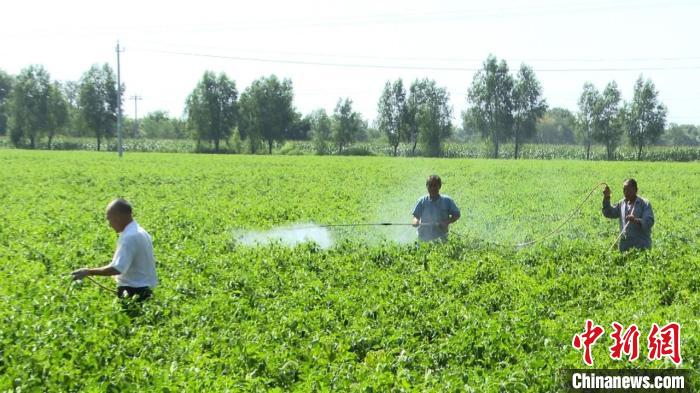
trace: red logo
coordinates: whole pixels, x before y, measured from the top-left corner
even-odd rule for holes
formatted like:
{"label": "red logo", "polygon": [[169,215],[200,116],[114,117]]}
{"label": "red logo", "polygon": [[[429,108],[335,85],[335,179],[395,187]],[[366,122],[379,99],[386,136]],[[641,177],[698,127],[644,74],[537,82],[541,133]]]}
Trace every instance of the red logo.
{"label": "red logo", "polygon": [[594,326],[592,320],[587,320],[585,331],[581,334],[574,335],[572,344],[577,350],[584,349],[583,359],[586,364],[590,366],[594,363],[591,354],[591,346],[601,337],[605,330],[600,326],[596,325]]}
{"label": "red logo", "polygon": [[671,361],[677,365],[681,363],[682,359],[680,353],[680,326],[678,323],[672,322],[661,328],[655,323],[654,323],[648,336],[649,353],[648,358],[650,360],[659,360],[667,356]]}
{"label": "red logo", "polygon": [[[648,359],[652,361],[667,358],[678,366],[682,361],[680,346],[680,324],[676,322],[671,322],[661,328],[654,322],[647,337],[648,343]],[[611,359],[620,360],[626,355],[631,362],[639,358],[639,341],[640,331],[636,324],[632,324],[625,330],[623,325],[617,322],[612,322],[613,331],[610,335],[614,342],[609,351]],[[593,366],[593,361],[591,348],[604,333],[603,326],[595,325],[592,320],[587,319],[584,332],[573,335],[572,346],[578,350],[583,349],[583,360],[586,365]]]}
{"label": "red logo", "polygon": [[610,357],[615,360],[620,360],[623,353],[629,357],[629,361],[635,361],[639,356],[639,347],[638,343],[640,334],[637,326],[633,324],[623,333],[623,326],[617,322],[613,322],[612,324],[614,331],[610,336],[615,342],[610,348]]}

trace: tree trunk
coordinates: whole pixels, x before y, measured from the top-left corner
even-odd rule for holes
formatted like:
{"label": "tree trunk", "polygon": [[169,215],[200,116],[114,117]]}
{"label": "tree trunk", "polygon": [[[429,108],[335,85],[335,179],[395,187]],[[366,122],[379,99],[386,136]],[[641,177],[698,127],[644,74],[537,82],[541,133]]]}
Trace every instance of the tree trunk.
{"label": "tree trunk", "polygon": [[590,153],[591,145],[590,140],[589,138],[586,142],[586,160],[590,160]]}
{"label": "tree trunk", "polygon": [[274,140],[270,139],[268,141],[268,149],[270,156],[272,153],[273,141]]}
{"label": "tree trunk", "polygon": [[35,137],[32,135],[30,135],[30,143],[31,149],[35,149]]}
{"label": "tree trunk", "polygon": [[639,145],[637,157],[638,162],[640,160],[641,160],[642,151],[643,145],[641,142]]}
{"label": "tree trunk", "polygon": [[219,153],[219,142],[220,142],[218,138],[214,140],[215,148],[215,152]]}
{"label": "tree trunk", "polygon": [[514,158],[517,160],[519,157],[519,126],[520,125],[516,126],[515,135],[515,147]]}
{"label": "tree trunk", "polygon": [[496,158],[497,159],[499,155],[499,142],[497,137],[494,137],[494,158]]}
{"label": "tree trunk", "polygon": [[415,137],[412,149],[412,156],[415,156],[415,152],[417,144],[417,135],[416,138]]}
{"label": "tree trunk", "polygon": [[397,149],[398,145],[399,144],[393,146],[394,149],[393,152],[393,156],[396,157],[397,155]]}
{"label": "tree trunk", "polygon": [[586,160],[590,160],[591,139],[591,133],[590,126],[588,126],[588,131],[586,137]]}
{"label": "tree trunk", "polygon": [[101,143],[101,139],[99,135],[97,137],[97,151],[100,151]]}

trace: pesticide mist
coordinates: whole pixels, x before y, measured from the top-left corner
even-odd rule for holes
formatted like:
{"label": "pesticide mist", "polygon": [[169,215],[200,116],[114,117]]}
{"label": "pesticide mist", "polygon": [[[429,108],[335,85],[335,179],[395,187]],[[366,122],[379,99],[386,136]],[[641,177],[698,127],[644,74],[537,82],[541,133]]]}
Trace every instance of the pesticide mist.
{"label": "pesticide mist", "polygon": [[310,223],[306,224],[298,224],[290,226],[277,227],[267,231],[250,231],[234,233],[234,237],[236,241],[242,244],[250,246],[268,244],[277,242],[289,246],[294,246],[301,243],[312,242],[317,244],[322,248],[326,249],[332,247],[333,241],[330,231],[325,228],[316,226],[316,224]]}

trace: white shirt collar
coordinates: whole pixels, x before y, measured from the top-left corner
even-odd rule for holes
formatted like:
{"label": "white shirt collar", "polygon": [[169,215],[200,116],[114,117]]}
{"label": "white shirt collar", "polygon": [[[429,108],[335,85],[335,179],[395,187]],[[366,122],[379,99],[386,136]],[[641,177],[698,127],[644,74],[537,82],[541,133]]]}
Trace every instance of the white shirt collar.
{"label": "white shirt collar", "polygon": [[124,229],[120,234],[120,236],[128,232],[131,232],[135,230],[138,226],[137,222],[134,220],[132,220]]}

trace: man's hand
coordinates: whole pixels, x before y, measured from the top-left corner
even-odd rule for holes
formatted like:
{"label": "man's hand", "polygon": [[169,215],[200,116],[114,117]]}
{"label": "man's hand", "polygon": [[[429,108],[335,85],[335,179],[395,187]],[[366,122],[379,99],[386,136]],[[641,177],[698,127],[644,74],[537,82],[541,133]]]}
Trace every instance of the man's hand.
{"label": "man's hand", "polygon": [[611,195],[611,191],[609,187],[609,186],[606,185],[604,191],[603,189],[603,193],[604,199],[609,199]]}
{"label": "man's hand", "polygon": [[418,218],[414,217],[412,221],[412,226],[416,228],[420,226],[420,220]]}
{"label": "man's hand", "polygon": [[76,270],[71,273],[74,280],[81,280],[85,277],[89,275],[89,269],[85,268],[81,268]]}
{"label": "man's hand", "polygon": [[640,219],[635,217],[633,214],[630,214],[625,217],[625,219],[628,221],[633,223],[640,224],[641,222],[641,220]]}

